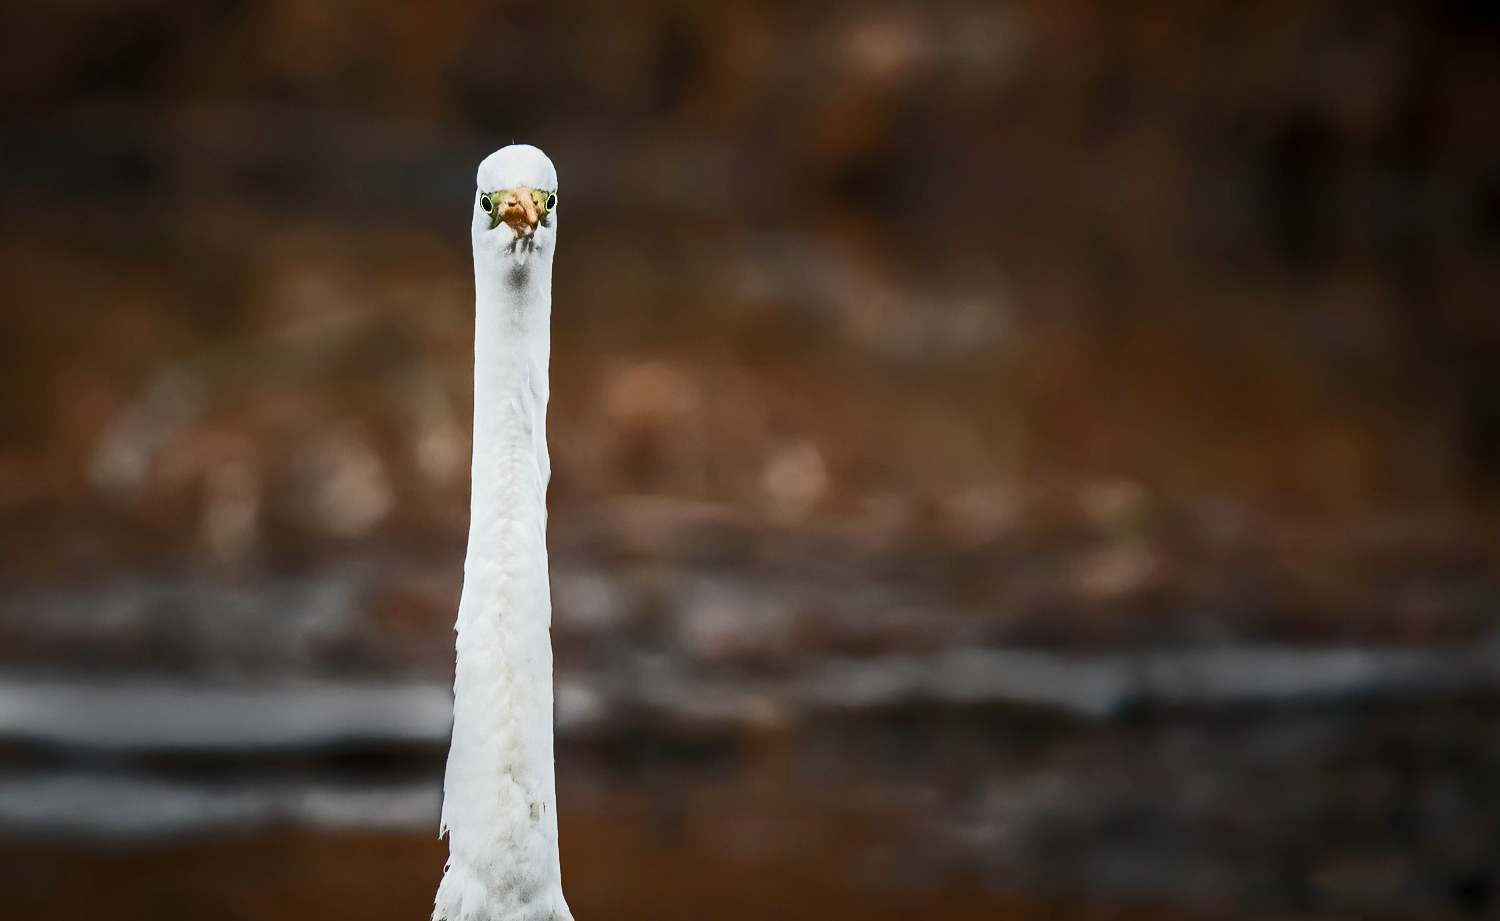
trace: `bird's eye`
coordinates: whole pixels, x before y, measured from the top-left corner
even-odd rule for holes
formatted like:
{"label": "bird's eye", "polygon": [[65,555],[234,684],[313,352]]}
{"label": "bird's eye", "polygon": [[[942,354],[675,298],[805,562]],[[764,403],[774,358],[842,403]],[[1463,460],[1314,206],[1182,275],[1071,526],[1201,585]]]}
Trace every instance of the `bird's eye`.
{"label": "bird's eye", "polygon": [[490,197],[487,195],[482,195],[480,202],[482,208],[487,214],[492,212],[492,203]]}
{"label": "bird's eye", "polygon": [[550,192],[547,196],[545,204],[546,209],[550,211],[556,207],[556,195]]}

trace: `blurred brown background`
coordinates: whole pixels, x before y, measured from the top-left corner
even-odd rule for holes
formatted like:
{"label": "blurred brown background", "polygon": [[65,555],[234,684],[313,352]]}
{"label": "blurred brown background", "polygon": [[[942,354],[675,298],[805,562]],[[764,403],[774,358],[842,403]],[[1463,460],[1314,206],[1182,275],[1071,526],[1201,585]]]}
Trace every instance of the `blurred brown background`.
{"label": "blurred brown background", "polygon": [[434,834],[467,500],[473,303],[467,219],[476,162],[512,139],[542,146],[562,175],[554,312],[551,505],[564,876],[579,918],[1236,916],[1329,912],[1417,917],[1500,912],[1500,590],[1495,523],[1500,457],[1500,14],[1486,2],[919,3],[68,0],[0,9],[0,911],[6,918],[425,918],[445,850]]}

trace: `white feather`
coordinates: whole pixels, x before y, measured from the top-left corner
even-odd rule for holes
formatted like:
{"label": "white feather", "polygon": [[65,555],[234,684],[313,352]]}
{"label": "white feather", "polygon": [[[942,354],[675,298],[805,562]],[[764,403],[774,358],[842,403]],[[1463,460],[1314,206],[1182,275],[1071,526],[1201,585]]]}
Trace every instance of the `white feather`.
{"label": "white feather", "polygon": [[514,144],[487,157],[479,166],[472,227],[476,291],[474,440],[470,534],[457,627],[453,733],[445,776],[442,829],[449,839],[450,857],[436,897],[434,921],[572,921],[561,889],[554,775],[551,609],[545,538],[545,496],[550,470],[545,434],[550,338],[551,277],[557,218],[553,211],[530,238],[518,241],[505,223],[495,228],[479,206],[479,193],[520,187],[556,191],[556,170],[537,148]]}

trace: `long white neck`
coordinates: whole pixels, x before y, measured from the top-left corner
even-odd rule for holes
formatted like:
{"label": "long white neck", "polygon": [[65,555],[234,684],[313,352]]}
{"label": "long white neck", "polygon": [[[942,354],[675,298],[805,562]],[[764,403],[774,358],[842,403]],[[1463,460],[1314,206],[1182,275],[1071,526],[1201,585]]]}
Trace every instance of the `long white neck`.
{"label": "long white neck", "polygon": [[483,246],[476,237],[475,405],[471,519],[463,591],[458,615],[453,736],[445,777],[442,822],[449,839],[450,859],[436,899],[434,918],[440,921],[534,921],[572,919],[561,890],[554,776],[551,611],[545,536],[545,492],[550,473],[545,434],[550,338],[551,250],[513,253]]}

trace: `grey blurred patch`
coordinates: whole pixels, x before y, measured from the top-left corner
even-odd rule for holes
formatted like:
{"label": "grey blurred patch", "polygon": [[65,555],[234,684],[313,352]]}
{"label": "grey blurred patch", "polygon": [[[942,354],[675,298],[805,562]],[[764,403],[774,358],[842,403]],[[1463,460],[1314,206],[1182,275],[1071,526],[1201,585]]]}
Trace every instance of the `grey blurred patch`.
{"label": "grey blurred patch", "polygon": [[164,838],[287,822],[327,829],[367,829],[436,832],[441,804],[441,784],[435,779],[398,785],[344,786],[314,782],[296,782],[217,785],[102,773],[76,772],[61,774],[0,777],[0,829],[19,837],[114,839]]}

